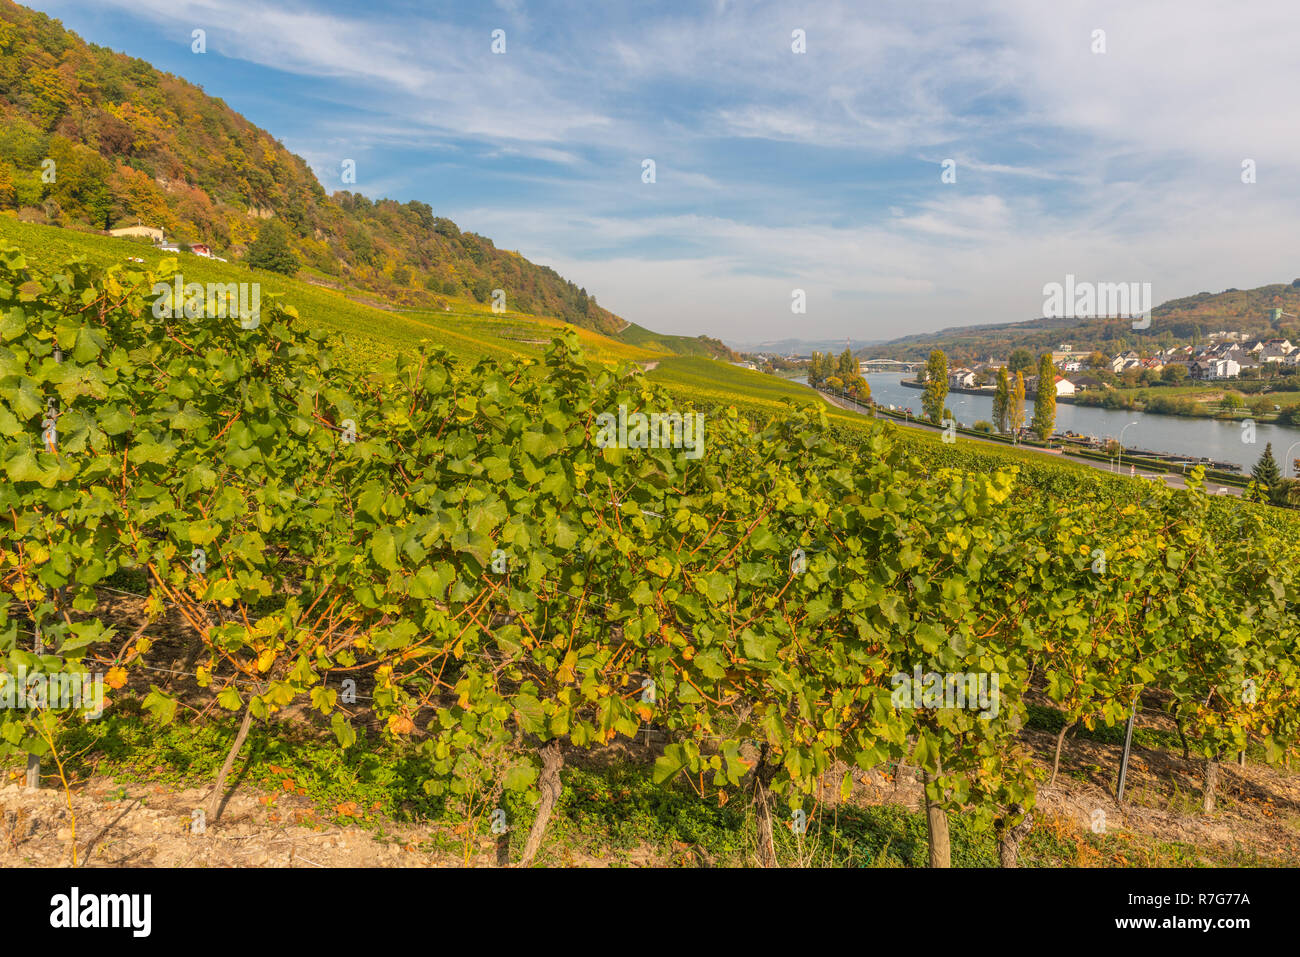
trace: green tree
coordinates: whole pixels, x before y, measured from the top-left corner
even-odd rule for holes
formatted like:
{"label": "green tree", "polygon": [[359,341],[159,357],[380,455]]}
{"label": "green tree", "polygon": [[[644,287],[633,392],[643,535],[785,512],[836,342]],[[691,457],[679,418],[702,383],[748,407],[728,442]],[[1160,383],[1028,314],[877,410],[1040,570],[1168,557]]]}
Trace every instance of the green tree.
{"label": "green tree", "polygon": [[993,404],[993,427],[998,432],[1004,432],[1008,430],[1011,397],[1010,392],[1010,385],[1006,368],[1004,367],[998,370],[996,389]]}
{"label": "green tree", "polygon": [[1035,433],[1041,441],[1048,441],[1054,429],[1056,410],[1056,394],[1055,383],[1056,371],[1049,354],[1044,353],[1040,359],[1039,368],[1038,387],[1034,405],[1033,428]]}
{"label": "green tree", "polygon": [[1183,381],[1187,375],[1187,370],[1185,366],[1175,364],[1165,366],[1161,372],[1161,380],[1166,383],[1171,384],[1177,384]]}
{"label": "green tree", "polygon": [[926,368],[926,380],[923,397],[923,408],[925,417],[932,423],[938,424],[943,416],[944,404],[948,390],[947,372],[948,368],[946,356],[939,350],[935,350],[930,353]]}
{"label": "green tree", "polygon": [[290,276],[298,270],[300,264],[289,248],[289,236],[287,228],[278,219],[270,219],[263,224],[255,241],[250,245],[244,260],[251,267],[260,268]]}
{"label": "green tree", "polygon": [[1289,507],[1296,507],[1300,502],[1300,479],[1292,478],[1280,478],[1278,485],[1274,488],[1272,498],[1274,504]]}
{"label": "green tree", "polygon": [[815,388],[820,387],[823,383],[826,376],[826,372],[822,360],[823,358],[820,352],[814,351],[808,364],[808,383]]}
{"label": "green tree", "polygon": [[838,377],[847,383],[859,374],[859,364],[852,354],[851,350],[847,347],[840,355],[838,359],[837,372]]}
{"label": "green tree", "polygon": [[1028,349],[1022,348],[1017,348],[1010,355],[1008,362],[1008,369],[1010,373],[1025,372],[1032,370],[1034,366],[1034,361],[1032,355]]}
{"label": "green tree", "polygon": [[1252,470],[1252,485],[1250,490],[1249,497],[1252,501],[1265,502],[1273,500],[1274,490],[1281,488],[1281,472],[1273,455],[1270,442],[1266,444],[1265,449]]}

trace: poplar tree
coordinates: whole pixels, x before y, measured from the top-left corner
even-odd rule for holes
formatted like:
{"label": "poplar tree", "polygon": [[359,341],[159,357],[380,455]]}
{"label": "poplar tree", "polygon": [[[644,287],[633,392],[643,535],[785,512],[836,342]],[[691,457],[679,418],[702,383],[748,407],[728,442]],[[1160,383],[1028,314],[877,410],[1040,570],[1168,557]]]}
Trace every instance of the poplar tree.
{"label": "poplar tree", "polygon": [[1017,371],[1010,409],[1011,429],[1016,432],[1025,424],[1025,386],[1023,372]]}
{"label": "poplar tree", "polygon": [[1050,354],[1043,354],[1039,363],[1038,387],[1034,405],[1033,430],[1041,441],[1048,441],[1054,429],[1056,409],[1055,370]]}
{"label": "poplar tree", "polygon": [[923,409],[925,417],[934,424],[938,424],[943,416],[945,400],[948,390],[947,374],[948,370],[946,355],[941,350],[935,350],[930,353],[926,368],[926,380],[923,397]]}
{"label": "poplar tree", "polygon": [[1010,387],[1006,367],[998,369],[996,389],[994,397],[992,414],[995,431],[1001,433],[1008,431],[1008,426],[1010,399]]}

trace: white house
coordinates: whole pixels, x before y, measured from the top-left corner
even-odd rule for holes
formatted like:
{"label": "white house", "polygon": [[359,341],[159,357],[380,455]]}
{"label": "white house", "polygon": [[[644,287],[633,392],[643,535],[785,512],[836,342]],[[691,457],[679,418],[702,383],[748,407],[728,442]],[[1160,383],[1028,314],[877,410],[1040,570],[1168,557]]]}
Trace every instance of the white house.
{"label": "white house", "polygon": [[948,377],[948,383],[950,388],[973,388],[975,384],[975,375],[972,371],[965,369],[959,369],[951,372]]}
{"label": "white house", "polygon": [[1202,372],[1202,377],[1206,379],[1222,379],[1235,378],[1240,375],[1241,368],[1237,361],[1230,359],[1209,359],[1201,362]]}
{"label": "white house", "polygon": [[1140,364],[1140,358],[1137,352],[1130,351],[1116,355],[1111,361],[1112,372],[1117,374],[1129,368],[1137,368]]}
{"label": "white house", "polygon": [[1076,390],[1074,385],[1070,380],[1058,375],[1055,380],[1055,389],[1057,397],[1075,395]]}

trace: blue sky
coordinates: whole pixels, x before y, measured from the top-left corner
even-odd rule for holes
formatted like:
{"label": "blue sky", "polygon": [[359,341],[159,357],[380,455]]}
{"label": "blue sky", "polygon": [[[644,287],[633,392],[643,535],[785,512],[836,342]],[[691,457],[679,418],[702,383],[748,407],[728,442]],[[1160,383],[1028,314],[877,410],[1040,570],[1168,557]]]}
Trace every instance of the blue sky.
{"label": "blue sky", "polygon": [[[1161,3],[994,0],[974,6],[941,2],[712,3],[340,2],[213,0],[35,0],[34,5],[91,41],[124,51],[203,86],[307,159],[328,190],[340,189],[341,160],[356,160],[357,189],[371,196],[414,199],[585,286],[605,307],[656,330],[748,341],[782,337],[882,339],[960,324],[1023,320],[1042,314],[1043,284],[1065,279],[1151,282],[1155,300],[1300,277],[1300,100],[1300,14],[1293,1]],[[795,288],[806,291],[807,313],[791,314]],[[207,53],[191,52],[194,29],[206,30]],[[505,30],[506,53],[492,54],[492,31]],[[956,162],[956,183],[940,181],[945,159]],[[1245,159],[1255,160],[1257,182],[1241,182]],[[641,182],[646,158],[656,161],[656,183]],[[807,53],[791,51],[795,29],[805,31]],[[1098,29],[1105,31],[1105,53],[1093,52]]]}

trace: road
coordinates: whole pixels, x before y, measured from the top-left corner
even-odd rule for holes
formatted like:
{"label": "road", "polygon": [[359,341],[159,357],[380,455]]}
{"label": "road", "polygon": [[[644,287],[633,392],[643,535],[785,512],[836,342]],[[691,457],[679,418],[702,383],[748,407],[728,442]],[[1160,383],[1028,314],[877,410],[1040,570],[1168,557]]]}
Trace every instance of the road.
{"label": "road", "polygon": [[[1169,487],[1183,489],[1187,488],[1185,477],[1179,473],[1145,472],[1140,469],[1115,472],[1112,465],[1086,458],[1057,452],[1050,452],[1031,446],[1018,446],[1023,451],[1036,452],[1053,458],[1070,460],[1110,474],[1129,475],[1137,479],[1164,481]],[[1206,480],[1204,486],[1208,494],[1242,496],[1243,489]],[[935,432],[943,431],[938,427],[914,420],[895,419],[891,416],[884,416],[899,426]],[[829,403],[845,411],[858,413],[864,417],[872,417],[860,409],[818,391],[819,394]],[[971,441],[1007,449],[1005,443],[962,435],[960,441]]]}

